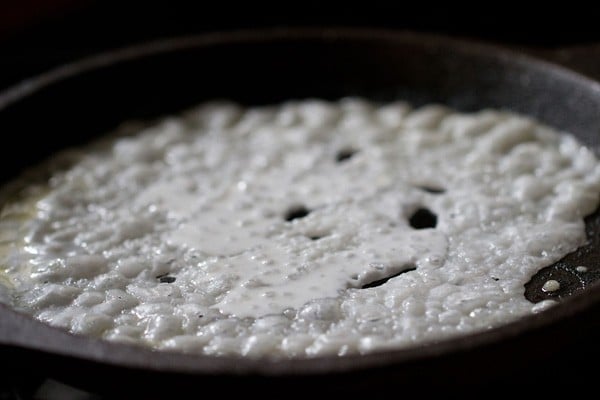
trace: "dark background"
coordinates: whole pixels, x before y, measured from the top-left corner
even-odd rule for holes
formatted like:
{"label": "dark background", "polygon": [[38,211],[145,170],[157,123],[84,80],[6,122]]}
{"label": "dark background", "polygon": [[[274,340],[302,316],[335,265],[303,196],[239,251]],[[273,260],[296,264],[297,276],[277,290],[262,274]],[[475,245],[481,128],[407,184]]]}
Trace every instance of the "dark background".
{"label": "dark background", "polygon": [[220,0],[187,2],[176,1],[162,2],[67,0],[0,0],[0,89],[55,66],[97,52],[159,38],[206,32],[244,28],[298,26],[352,26],[424,31],[485,41],[543,51],[560,47],[600,43],[600,12],[588,7],[581,7],[573,3],[526,8],[528,2],[481,2],[477,5],[468,6],[455,2],[445,2],[443,6],[428,2],[417,2],[365,0],[360,2],[340,1],[281,1],[277,2]]}

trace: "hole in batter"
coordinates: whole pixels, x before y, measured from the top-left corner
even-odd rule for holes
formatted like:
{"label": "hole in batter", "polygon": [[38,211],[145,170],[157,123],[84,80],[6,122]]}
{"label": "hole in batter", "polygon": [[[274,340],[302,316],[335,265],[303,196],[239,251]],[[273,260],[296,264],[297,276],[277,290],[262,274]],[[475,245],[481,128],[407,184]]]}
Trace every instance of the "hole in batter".
{"label": "hole in batter", "polygon": [[318,240],[324,237],[326,235],[309,235],[308,238],[314,241]]}
{"label": "hole in batter", "polygon": [[156,277],[156,279],[158,279],[160,283],[171,283],[175,282],[176,278],[167,274],[163,274]]}
{"label": "hole in batter", "polygon": [[409,219],[409,224],[415,229],[420,229],[435,228],[437,224],[437,216],[427,208],[418,208],[412,215]]}
{"label": "hole in batter", "polygon": [[289,209],[288,210],[284,215],[284,219],[289,222],[293,220],[303,218],[307,216],[310,212],[311,211],[304,206],[302,205],[298,205],[300,206],[294,206]]}
{"label": "hole in batter", "polygon": [[339,151],[338,152],[335,157],[336,162],[340,163],[348,160],[354,156],[357,152],[356,150],[350,148],[346,148]]}
{"label": "hole in batter", "polygon": [[445,193],[446,190],[443,188],[433,186],[423,185],[421,186],[417,186],[419,189],[424,191],[428,193],[435,194],[441,194]]}
{"label": "hole in batter", "polygon": [[407,272],[413,271],[416,270],[416,266],[412,265],[411,265],[399,272],[393,274],[387,277],[376,280],[372,282],[366,284],[361,287],[363,289],[371,288],[380,286],[384,284],[391,279]]}

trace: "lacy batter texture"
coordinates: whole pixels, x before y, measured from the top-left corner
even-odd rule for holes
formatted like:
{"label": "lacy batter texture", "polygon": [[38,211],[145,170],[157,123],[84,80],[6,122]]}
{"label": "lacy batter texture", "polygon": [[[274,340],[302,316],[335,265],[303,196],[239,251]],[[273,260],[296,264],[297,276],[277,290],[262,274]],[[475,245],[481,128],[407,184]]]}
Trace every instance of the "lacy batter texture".
{"label": "lacy batter texture", "polygon": [[145,125],[130,124],[102,143],[68,153],[69,167],[56,170],[47,182],[30,187],[5,206],[0,224],[0,298],[16,309],[71,332],[152,347],[200,354],[281,357],[309,357],[328,354],[341,355],[412,346],[499,326],[551,306],[552,300],[534,305],[524,298],[524,285],[534,273],[586,243],[583,218],[597,207],[600,188],[600,166],[596,157],[573,138],[526,117],[491,109],[469,114],[434,105],[412,110],[406,103],[377,104],[356,97],[335,101],[306,100],[249,108],[226,102],[207,103],[187,112]]}

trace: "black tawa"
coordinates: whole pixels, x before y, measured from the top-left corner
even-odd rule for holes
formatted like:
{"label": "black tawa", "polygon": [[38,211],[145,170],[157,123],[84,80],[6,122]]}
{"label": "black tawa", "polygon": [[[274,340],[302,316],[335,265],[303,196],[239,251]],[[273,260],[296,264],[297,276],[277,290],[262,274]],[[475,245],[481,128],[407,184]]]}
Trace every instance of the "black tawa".
{"label": "black tawa", "polygon": [[[355,95],[381,101],[403,99],[417,106],[435,101],[465,111],[496,107],[530,115],[543,122],[576,135],[585,144],[597,150],[600,137],[600,84],[559,66],[507,50],[466,41],[412,33],[366,29],[296,28],[207,34],[166,40],[121,50],[66,65],[22,83],[0,95],[0,129],[5,139],[0,181],[7,182],[60,149],[89,142],[126,120],[156,118],[205,101],[223,97],[251,106],[309,97],[329,99]],[[561,303],[551,309],[498,328],[426,346],[345,357],[323,357],[301,360],[278,360],[196,356],[152,350],[72,335],[0,306],[0,351],[7,381],[44,376],[114,398],[143,398],[199,396],[215,393],[225,396],[239,393],[275,398],[315,396],[323,392],[351,398],[382,394],[407,395],[416,388],[421,396],[438,389],[488,392],[525,385],[537,387],[541,395],[554,386],[583,387],[593,379],[594,369],[584,364],[600,355],[596,338],[600,332],[600,287],[597,282],[600,251],[598,235],[599,213],[586,218],[589,245],[542,271],[527,286],[527,297],[535,303],[551,295],[539,293],[544,280],[557,279],[568,283],[555,296]],[[587,265],[589,272],[585,277],[575,269]]]}

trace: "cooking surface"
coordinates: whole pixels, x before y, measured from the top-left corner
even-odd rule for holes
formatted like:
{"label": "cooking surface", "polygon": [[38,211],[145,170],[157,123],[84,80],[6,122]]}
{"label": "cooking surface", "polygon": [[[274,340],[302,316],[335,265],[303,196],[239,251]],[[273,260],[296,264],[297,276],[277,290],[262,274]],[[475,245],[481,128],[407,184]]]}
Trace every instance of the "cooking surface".
{"label": "cooking surface", "polygon": [[[554,361],[551,366],[547,363],[539,365],[539,369],[531,372],[531,381],[541,389],[549,384],[559,385],[563,381],[565,386],[575,382],[582,382],[593,377],[594,368],[583,364],[600,356],[599,346],[594,343],[594,337],[584,337],[583,341],[581,335],[571,348],[549,348],[545,350]],[[3,382],[0,377],[0,400],[36,398],[41,399],[100,399],[100,397],[61,384],[44,376],[43,372],[37,372],[18,381]],[[600,79],[600,46],[583,47],[578,45],[568,51],[554,52],[547,43],[534,45],[526,40],[520,42],[514,38],[504,41],[508,46],[521,48],[524,44],[529,51],[537,55],[562,62],[590,75],[594,75]],[[29,56],[20,56],[8,62],[7,71],[0,80],[0,87],[4,87],[18,79],[27,71],[36,73],[49,67],[47,59],[39,62],[34,61],[33,53]],[[57,44],[56,53],[48,57],[53,63],[78,57],[86,52],[82,48],[66,49]],[[570,264],[556,269],[565,272],[570,277],[577,277],[576,264]],[[540,275],[540,283],[553,276],[549,270]],[[586,38],[578,37],[568,44],[575,45],[584,42]],[[584,285],[580,279],[574,279],[572,287],[578,288]],[[14,51],[16,39],[8,43],[5,47]],[[595,49],[596,58],[590,56],[590,49]],[[600,328],[596,326],[589,330],[597,333]],[[501,380],[497,380],[498,386],[505,383]],[[41,52],[48,54],[53,50],[45,50]],[[515,376],[516,381],[523,380]],[[114,42],[109,45],[103,44],[109,48]],[[474,30],[473,36],[478,35]],[[598,274],[597,267],[593,267]]]}

